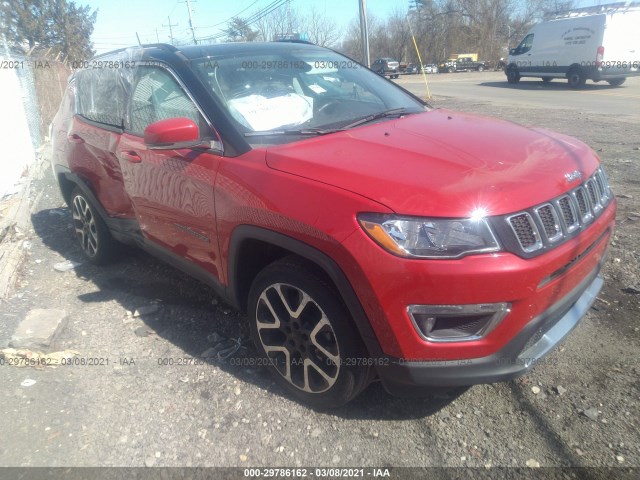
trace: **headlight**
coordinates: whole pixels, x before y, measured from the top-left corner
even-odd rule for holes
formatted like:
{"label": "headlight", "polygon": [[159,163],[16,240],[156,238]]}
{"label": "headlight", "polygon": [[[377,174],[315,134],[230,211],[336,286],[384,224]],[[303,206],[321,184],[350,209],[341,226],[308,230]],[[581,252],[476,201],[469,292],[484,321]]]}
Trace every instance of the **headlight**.
{"label": "headlight", "polygon": [[361,226],[375,242],[390,252],[403,257],[414,258],[432,258],[436,259],[457,258],[470,254],[495,252],[501,250],[500,246],[485,218],[453,219],[438,219],[376,214],[359,214],[358,219]]}

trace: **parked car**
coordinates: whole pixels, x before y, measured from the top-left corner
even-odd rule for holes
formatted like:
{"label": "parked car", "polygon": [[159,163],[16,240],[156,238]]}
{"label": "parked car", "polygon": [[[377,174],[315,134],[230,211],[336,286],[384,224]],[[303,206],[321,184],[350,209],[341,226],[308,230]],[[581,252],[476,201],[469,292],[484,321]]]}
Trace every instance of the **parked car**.
{"label": "parked car", "polygon": [[637,29],[640,24],[640,3],[636,2],[626,3],[621,2],[614,4],[600,5],[569,10],[558,14],[554,17],[535,25],[518,46],[510,51],[505,72],[509,83],[515,84],[523,77],[539,77],[546,83],[555,78],[566,78],[570,87],[576,89],[582,88],[588,79],[597,82],[605,80],[614,87],[622,85],[627,77],[640,75],[640,36]]}
{"label": "parked car", "polygon": [[391,78],[399,78],[399,62],[390,58],[379,58],[374,61],[371,66],[371,70],[380,75],[385,76]]}
{"label": "parked car", "polygon": [[428,64],[424,66],[423,69],[425,73],[432,74],[439,73],[439,70],[437,65],[433,64]]}
{"label": "parked car", "polygon": [[419,73],[419,66],[416,64],[411,63],[405,68],[404,73],[407,74],[415,74]]}
{"label": "parked car", "polygon": [[426,386],[458,386],[507,380],[527,372],[570,333],[590,307],[604,283],[599,275],[613,231],[617,204],[597,155],[581,141],[549,131],[430,107],[415,96],[334,51],[308,44],[277,42],[184,46],[155,45],[129,48],[101,56],[71,77],[53,125],[52,168],[72,215],[73,231],[86,261],[102,265],[119,257],[121,242],[140,247],[210,285],[223,300],[247,313],[248,327],[260,358],[280,386],[298,399],[316,407],[336,407],[353,399],[376,377],[391,394],[414,394]]}
{"label": "parked car", "polygon": [[441,63],[439,67],[440,71],[450,73],[468,71],[474,71],[483,72],[487,67],[486,62],[477,60],[477,54],[473,54],[473,57],[464,57],[464,56],[453,58]]}

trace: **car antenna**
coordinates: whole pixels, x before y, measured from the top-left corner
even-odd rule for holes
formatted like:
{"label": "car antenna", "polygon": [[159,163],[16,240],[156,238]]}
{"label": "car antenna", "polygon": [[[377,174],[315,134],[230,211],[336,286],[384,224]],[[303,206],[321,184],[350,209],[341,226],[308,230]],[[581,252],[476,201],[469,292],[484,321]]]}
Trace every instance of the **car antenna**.
{"label": "car antenna", "polygon": [[136,32],[136,36],[140,47],[141,45],[142,47],[142,44],[139,37],[137,30]]}

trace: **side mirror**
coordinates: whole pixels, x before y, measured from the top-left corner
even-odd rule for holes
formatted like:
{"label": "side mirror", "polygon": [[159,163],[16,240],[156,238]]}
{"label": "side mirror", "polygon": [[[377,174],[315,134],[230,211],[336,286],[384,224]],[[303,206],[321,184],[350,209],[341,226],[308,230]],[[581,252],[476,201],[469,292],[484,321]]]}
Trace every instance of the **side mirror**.
{"label": "side mirror", "polygon": [[515,48],[509,50],[509,55],[516,55],[517,53],[517,49]]}
{"label": "side mirror", "polygon": [[144,131],[144,143],[151,149],[175,149],[196,147],[201,145],[200,135],[198,127],[191,119],[182,117],[170,118],[153,123],[147,126]]}

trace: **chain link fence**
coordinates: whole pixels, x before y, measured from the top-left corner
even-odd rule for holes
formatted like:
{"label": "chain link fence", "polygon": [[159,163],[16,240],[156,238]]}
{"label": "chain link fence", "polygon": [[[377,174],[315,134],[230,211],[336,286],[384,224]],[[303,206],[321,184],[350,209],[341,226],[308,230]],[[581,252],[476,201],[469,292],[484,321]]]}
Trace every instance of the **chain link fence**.
{"label": "chain link fence", "polygon": [[15,152],[0,159],[0,198],[14,190],[14,186],[33,162],[41,148],[47,141],[49,126],[61,102],[71,69],[64,63],[49,57],[46,50],[32,49],[28,53],[9,47],[4,37],[0,37],[0,142],[8,151]]}

